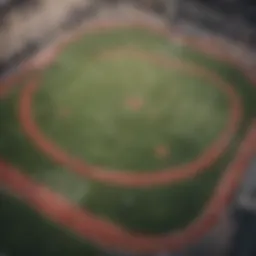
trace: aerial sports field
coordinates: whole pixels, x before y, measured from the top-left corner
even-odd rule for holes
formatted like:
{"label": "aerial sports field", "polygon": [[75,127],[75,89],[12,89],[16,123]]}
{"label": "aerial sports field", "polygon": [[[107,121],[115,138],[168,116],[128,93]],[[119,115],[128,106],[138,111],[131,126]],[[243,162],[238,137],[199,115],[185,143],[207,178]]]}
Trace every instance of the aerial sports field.
{"label": "aerial sports field", "polygon": [[40,68],[31,68],[18,76],[11,77],[1,82],[0,91],[0,173],[1,199],[0,224],[1,229],[0,246],[12,255],[63,255],[98,255],[101,250],[114,253],[125,252],[140,254],[178,250],[198,241],[216,225],[221,215],[229,205],[241,181],[247,166],[255,151],[256,139],[256,89],[251,79],[227,58],[213,55],[214,44],[202,48],[194,41],[179,44],[173,40],[171,32],[166,32],[140,24],[127,25],[105,24],[94,24],[78,36],[60,45],[48,65]]}

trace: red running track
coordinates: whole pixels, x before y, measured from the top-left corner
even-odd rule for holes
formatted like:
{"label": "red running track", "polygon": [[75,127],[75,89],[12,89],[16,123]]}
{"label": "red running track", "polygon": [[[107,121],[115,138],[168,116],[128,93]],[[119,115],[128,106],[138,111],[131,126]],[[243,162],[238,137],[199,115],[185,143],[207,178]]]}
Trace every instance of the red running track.
{"label": "red running track", "polygon": [[[129,232],[114,224],[98,218],[92,214],[84,211],[77,206],[68,201],[60,195],[39,184],[32,180],[10,164],[0,158],[0,184],[34,209],[55,223],[65,226],[70,230],[84,238],[96,244],[110,249],[117,250],[127,251],[144,254],[157,252],[161,251],[181,249],[199,239],[217,222],[222,212],[228,206],[234,192],[238,186],[243,175],[250,160],[255,153],[256,137],[256,120],[252,126],[240,148],[234,161],[230,164],[223,178],[217,186],[211,199],[200,216],[189,226],[186,229],[160,236],[151,236]],[[218,59],[238,66],[230,56],[227,56],[221,45],[215,40],[205,43],[195,38],[186,38],[183,43],[203,51]],[[124,27],[124,24],[108,23],[100,24],[98,22],[87,27],[87,31],[94,32],[96,27],[99,31],[112,28],[120,27]],[[163,35],[170,36],[168,32],[153,27],[146,24],[135,21],[127,27],[140,27],[156,31]],[[62,48],[68,43],[77,38],[72,38],[63,44]],[[80,37],[82,33],[78,33],[77,37]],[[31,86],[38,86],[32,82]]]}

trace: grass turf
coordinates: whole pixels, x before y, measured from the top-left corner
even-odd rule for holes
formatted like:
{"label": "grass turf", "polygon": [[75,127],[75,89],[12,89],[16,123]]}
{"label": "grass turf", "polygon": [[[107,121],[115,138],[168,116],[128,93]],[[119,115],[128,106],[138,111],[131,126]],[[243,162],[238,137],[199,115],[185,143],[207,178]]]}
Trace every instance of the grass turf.
{"label": "grass turf", "polygon": [[[215,139],[225,124],[228,112],[225,95],[212,86],[213,82],[195,78],[179,70],[167,70],[137,58],[126,55],[119,59],[94,59],[101,51],[118,47],[133,47],[154,53],[181,59],[189,63],[195,63],[218,73],[222,78],[230,83],[241,97],[244,115],[239,130],[222,157],[211,166],[207,171],[191,180],[187,180],[175,185],[168,185],[145,189],[135,189],[123,188],[83,179],[66,169],[52,162],[29,142],[21,129],[17,116],[20,92],[19,88],[8,98],[0,101],[0,135],[0,156],[17,166],[32,177],[66,196],[91,212],[120,224],[128,229],[152,233],[160,233],[184,227],[200,213],[228,164],[232,159],[245,135],[256,109],[255,90],[244,76],[237,70],[227,64],[216,61],[189,48],[174,45],[164,38],[142,30],[120,30],[86,36],[66,49],[58,58],[55,64],[44,72],[41,88],[33,103],[33,112],[41,128],[59,144],[74,154],[85,158],[90,163],[138,172],[153,171],[157,169],[189,161],[199,155],[210,142]],[[134,114],[124,106],[127,97],[143,98],[143,107]],[[12,212],[21,205],[8,196],[11,206],[5,206],[5,223],[9,225],[17,218]],[[158,159],[151,153],[158,144],[165,144],[171,155],[163,159]],[[145,116],[152,111],[159,111],[156,117],[156,122]],[[6,244],[10,243],[12,235],[16,230],[10,229]],[[41,224],[39,229],[44,229],[45,222],[38,220]],[[182,110],[183,102],[188,102],[187,108]],[[26,220],[26,206],[24,215],[17,217]],[[61,240],[62,235],[57,232],[56,237]],[[49,235],[42,234],[42,241]],[[180,112],[184,114],[183,118],[179,117]]]}
{"label": "grass turf", "polygon": [[[214,86],[214,83],[206,79],[187,74],[178,69],[164,69],[145,60],[120,54],[117,60],[103,60],[95,61],[88,59],[84,69],[68,73],[67,77],[62,76],[65,70],[60,63],[49,70],[44,77],[40,91],[36,95],[33,104],[33,113],[39,125],[50,138],[71,154],[85,159],[88,163],[121,170],[127,169],[137,172],[153,171],[188,162],[200,156],[203,151],[217,138],[227,122],[229,112],[227,100],[227,96]],[[157,156],[155,150],[159,146],[164,147],[163,157]]]}

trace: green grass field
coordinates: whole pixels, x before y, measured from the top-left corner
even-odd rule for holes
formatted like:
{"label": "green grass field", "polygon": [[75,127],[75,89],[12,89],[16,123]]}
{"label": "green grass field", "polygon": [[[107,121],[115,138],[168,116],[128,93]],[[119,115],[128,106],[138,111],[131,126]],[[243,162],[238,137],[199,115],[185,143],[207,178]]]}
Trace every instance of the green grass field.
{"label": "green grass field", "polygon": [[[80,176],[68,168],[55,162],[42,152],[25,134],[18,117],[23,86],[23,81],[18,84],[10,95],[0,101],[0,156],[37,181],[64,195],[68,199],[100,217],[120,225],[128,230],[137,231],[148,234],[161,234],[185,227],[199,215],[208,201],[228,165],[233,159],[256,113],[255,89],[241,72],[228,64],[220,62],[189,48],[176,45],[162,37],[140,29],[125,29],[86,35],[78,41],[68,46],[52,65],[45,70],[39,80],[40,86],[33,99],[32,106],[32,115],[41,131],[57,145],[71,155],[82,159],[91,165],[100,166],[106,172],[113,169],[122,173],[128,172],[142,174],[160,172],[162,169],[184,165],[200,157],[204,152],[220,135],[227,125],[232,109],[228,95],[208,77],[199,76],[180,68],[165,66],[128,52],[130,51],[147,53],[151,56],[162,56],[175,63],[177,59],[186,63],[200,66],[219,75],[236,93],[241,102],[242,117],[238,129],[222,155],[201,174],[174,184],[167,184],[144,188],[130,188],[101,182]],[[98,255],[97,245],[91,248],[90,241],[86,241],[54,224],[30,209],[8,191],[1,195],[0,213],[1,239],[0,247],[12,256],[29,255]]]}

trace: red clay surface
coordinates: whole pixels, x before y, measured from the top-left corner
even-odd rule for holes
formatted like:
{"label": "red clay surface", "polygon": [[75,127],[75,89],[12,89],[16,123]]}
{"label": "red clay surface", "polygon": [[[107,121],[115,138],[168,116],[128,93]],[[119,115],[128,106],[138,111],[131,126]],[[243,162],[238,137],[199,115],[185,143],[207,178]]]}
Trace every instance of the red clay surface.
{"label": "red clay surface", "polygon": [[[229,100],[230,110],[230,115],[224,130],[221,133],[219,137],[209,148],[205,150],[200,157],[189,163],[181,165],[176,167],[172,167],[154,172],[136,173],[127,171],[123,172],[116,170],[106,170],[100,167],[88,165],[84,160],[76,158],[63,150],[47,137],[44,134],[33,118],[33,108],[32,104],[34,95],[36,94],[40,86],[39,78],[33,79],[25,85],[20,98],[19,114],[20,122],[27,137],[31,139],[32,143],[38,147],[43,152],[54,161],[81,175],[91,179],[123,186],[136,187],[149,187],[155,185],[169,184],[192,177],[204,171],[214,163],[223,153],[236,133],[242,117],[242,106],[239,97],[233,89],[232,85],[225,82],[218,75],[214,73],[192,64],[186,64],[179,60],[172,60],[160,55],[151,55],[147,53],[128,49],[123,51],[131,56],[132,55],[157,63],[165,68],[180,69],[193,75],[203,77],[215,82],[215,86],[225,94]],[[120,49],[117,53],[120,54]]]}
{"label": "red clay surface", "polygon": [[[37,183],[24,174],[19,170],[0,158],[0,181],[3,186],[12,193],[34,209],[55,223],[62,225],[73,231],[73,232],[98,245],[105,247],[114,251],[118,250],[144,254],[149,254],[169,250],[171,251],[181,249],[198,240],[214,226],[218,221],[222,213],[229,204],[234,192],[238,187],[249,162],[255,153],[256,137],[256,119],[252,125],[236,156],[233,161],[226,170],[225,174],[216,188],[212,197],[199,217],[185,229],[165,235],[153,236],[129,232],[114,224],[98,218],[92,214],[84,211],[77,206],[68,201],[60,195]],[[33,120],[30,120],[30,102],[39,85],[36,80],[30,80],[23,92],[23,96],[21,100],[22,109],[21,118],[29,119],[33,127]],[[219,54],[219,44],[215,42],[211,42],[215,47],[209,47],[209,44],[194,39],[186,42],[189,46],[192,46],[222,60],[234,63],[232,59],[224,57],[226,52]],[[93,32],[95,28],[99,31],[115,27],[124,27],[124,24],[107,23],[96,24],[89,25],[85,30]],[[242,114],[240,103],[236,101],[235,107],[232,108],[234,121],[233,122],[238,124]],[[217,155],[221,154],[226,143],[231,139],[227,133],[228,139],[221,140],[217,144]],[[166,35],[166,31],[158,30],[155,28],[136,22],[132,24],[128,24],[129,27],[133,26],[156,30],[160,33]],[[6,95],[12,84],[12,80],[7,80],[7,86],[0,86],[0,95]],[[67,156],[53,150],[53,154],[60,159]],[[52,150],[51,145],[42,140],[42,147]],[[231,89],[226,89],[229,96],[233,94],[232,98],[237,99],[235,94]],[[72,163],[75,167],[81,165],[71,158]],[[133,185],[133,181],[124,182],[124,185]],[[100,177],[95,177],[104,180],[105,171]],[[215,81],[223,83],[216,76]],[[74,38],[68,40],[64,45],[69,42],[75,40]],[[183,176],[189,178],[193,173]],[[221,85],[222,89],[230,87]],[[234,128],[234,134],[237,128],[235,124]],[[141,181],[135,183],[138,187]],[[105,182],[110,182],[106,177]],[[172,174],[174,181],[176,176]],[[156,183],[162,183],[161,179]],[[28,128],[32,129],[30,123]],[[82,167],[81,172],[85,173]],[[147,185],[154,185],[147,182]],[[200,47],[202,43],[205,47]],[[24,71],[29,65],[25,66]],[[177,181],[182,178],[176,178]]]}
{"label": "red clay surface", "polygon": [[137,98],[129,98],[126,103],[127,108],[130,110],[135,111],[133,112],[138,112],[143,107],[144,103],[143,99]]}
{"label": "red clay surface", "polygon": [[168,157],[166,156],[170,156],[170,153],[169,148],[164,145],[160,145],[156,147],[155,150],[155,156],[158,158],[162,159]]}

